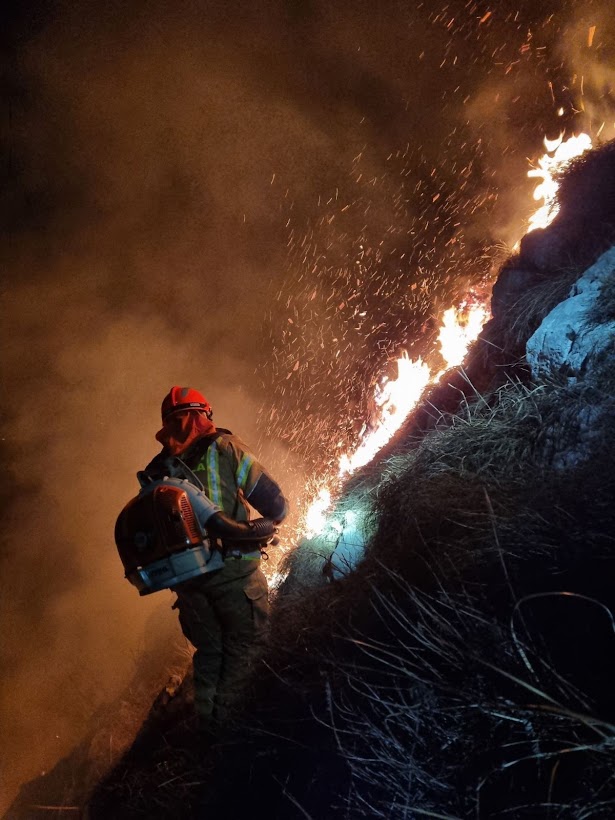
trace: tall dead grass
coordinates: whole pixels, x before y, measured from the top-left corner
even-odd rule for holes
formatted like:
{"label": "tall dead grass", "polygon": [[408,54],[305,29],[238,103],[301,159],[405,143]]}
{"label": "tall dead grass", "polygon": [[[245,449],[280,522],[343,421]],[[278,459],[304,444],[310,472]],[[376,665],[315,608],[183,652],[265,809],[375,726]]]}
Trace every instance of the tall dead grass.
{"label": "tall dead grass", "polygon": [[562,301],[567,298],[572,286],[584,270],[581,266],[570,263],[563,266],[557,271],[550,271],[548,277],[522,292],[518,298],[510,305],[500,319],[501,333],[500,342],[504,350],[520,355],[524,354],[526,342],[537,329],[547,314]]}

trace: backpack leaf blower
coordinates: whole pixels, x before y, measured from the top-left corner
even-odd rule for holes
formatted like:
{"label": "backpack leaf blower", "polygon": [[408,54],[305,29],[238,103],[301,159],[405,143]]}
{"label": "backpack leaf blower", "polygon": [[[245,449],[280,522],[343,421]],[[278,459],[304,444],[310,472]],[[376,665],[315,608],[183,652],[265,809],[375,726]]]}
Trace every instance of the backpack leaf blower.
{"label": "backpack leaf blower", "polygon": [[273,542],[277,528],[272,520],[264,518],[243,522],[234,521],[209,499],[197,477],[180,461],[184,473],[190,474],[191,480],[170,476],[154,479],[145,472],[137,474],[142,487],[140,493],[128,502],[118,517],[115,528],[115,540],[127,580],[134,585],[142,596],[164,589],[171,588],[185,581],[222,568],[228,553],[240,558],[241,553],[263,548]]}

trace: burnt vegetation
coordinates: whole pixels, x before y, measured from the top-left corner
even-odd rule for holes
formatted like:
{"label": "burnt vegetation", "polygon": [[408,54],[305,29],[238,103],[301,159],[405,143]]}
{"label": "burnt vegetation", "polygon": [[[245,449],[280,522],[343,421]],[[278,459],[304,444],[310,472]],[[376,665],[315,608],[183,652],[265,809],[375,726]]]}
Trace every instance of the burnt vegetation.
{"label": "burnt vegetation", "polygon": [[[269,646],[244,702],[224,734],[206,742],[184,721],[162,722],[97,789],[89,804],[89,817],[239,817],[244,810],[274,818],[340,818],[491,817],[608,818],[615,814],[615,710],[611,687],[615,670],[615,597],[612,580],[615,563],[615,402],[611,356],[586,385],[554,373],[549,383],[531,384],[520,349],[549,309],[567,295],[570,285],[613,239],[613,145],[608,145],[574,166],[562,185],[562,210],[553,228],[524,243],[495,293],[494,318],[471,354],[453,410],[429,409],[429,425],[410,422],[393,448],[354,479],[344,503],[363,503],[373,532],[364,562],[344,580],[326,584],[321,579],[317,542],[303,543],[292,557],[290,578],[278,595]],[[603,411],[596,421],[590,458],[574,460],[561,470],[561,453],[574,446],[582,411],[599,397]],[[607,285],[593,321],[612,321],[612,285]],[[594,238],[580,250],[561,237],[579,236],[580,227]]]}

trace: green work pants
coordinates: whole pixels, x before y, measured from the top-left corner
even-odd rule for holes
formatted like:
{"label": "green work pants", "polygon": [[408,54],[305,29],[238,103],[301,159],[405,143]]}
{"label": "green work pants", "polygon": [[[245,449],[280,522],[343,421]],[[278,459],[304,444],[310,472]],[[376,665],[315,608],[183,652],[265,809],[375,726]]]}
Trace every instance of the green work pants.
{"label": "green work pants", "polygon": [[239,699],[251,666],[261,647],[265,636],[269,614],[267,581],[261,569],[259,560],[227,559],[223,568],[187,582],[176,588],[180,622],[184,634],[196,649],[193,659],[195,696],[195,708],[200,718],[222,720],[226,717],[229,707]]}

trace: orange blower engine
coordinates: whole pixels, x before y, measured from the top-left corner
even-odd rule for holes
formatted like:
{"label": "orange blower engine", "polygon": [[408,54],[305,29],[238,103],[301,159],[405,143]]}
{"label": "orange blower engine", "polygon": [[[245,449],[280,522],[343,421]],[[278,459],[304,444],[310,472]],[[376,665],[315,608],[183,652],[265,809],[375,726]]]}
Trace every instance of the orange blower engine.
{"label": "orange blower engine", "polygon": [[139,494],[124,507],[116,522],[115,539],[127,580],[135,586],[142,595],[173,587],[185,581],[221,568],[229,554],[239,558],[243,553],[263,548],[273,542],[277,528],[272,520],[264,518],[239,523],[228,516],[200,489],[184,478],[166,477],[144,484]]}

